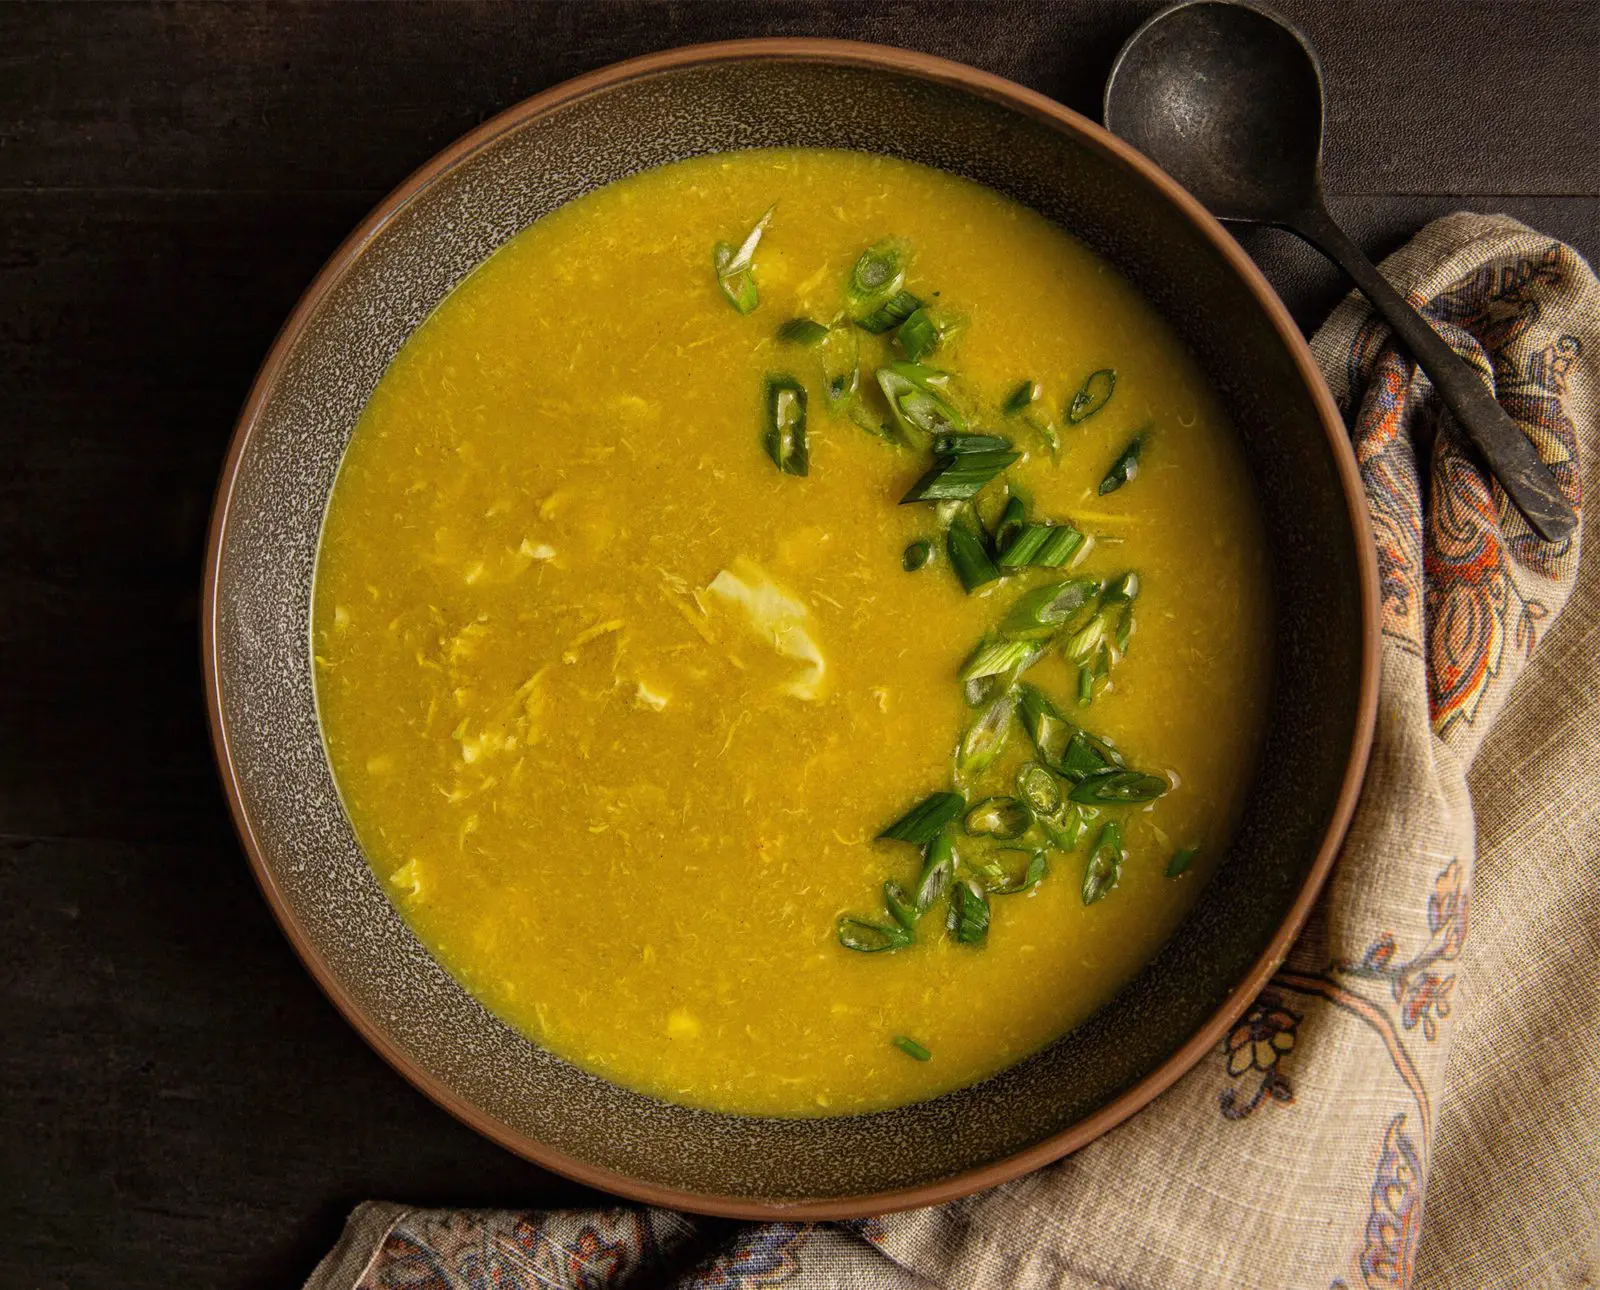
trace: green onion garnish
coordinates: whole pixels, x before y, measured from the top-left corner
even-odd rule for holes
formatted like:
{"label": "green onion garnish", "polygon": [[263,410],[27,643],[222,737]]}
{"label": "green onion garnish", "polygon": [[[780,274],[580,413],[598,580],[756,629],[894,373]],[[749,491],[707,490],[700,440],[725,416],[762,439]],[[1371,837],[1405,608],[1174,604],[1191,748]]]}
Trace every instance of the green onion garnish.
{"label": "green onion garnish", "polygon": [[1072,851],[1087,833],[1092,819],[1099,815],[1095,808],[1074,804],[1067,806],[1056,818],[1040,816],[1038,822],[1053,846],[1062,851]]}
{"label": "green onion garnish", "polygon": [[1088,860],[1082,887],[1082,900],[1085,905],[1093,904],[1105,896],[1116,884],[1120,875],[1120,868],[1126,857],[1119,827],[1115,821],[1108,821],[1103,828]]}
{"label": "green onion garnish", "polygon": [[966,774],[976,774],[984,770],[999,756],[1008,741],[1016,704],[1015,697],[1009,693],[1000,693],[986,704],[976,716],[958,744],[955,762],[957,771]]}
{"label": "green onion garnish", "polygon": [[892,879],[885,881],[883,889],[886,908],[895,922],[909,932],[914,931],[920,912],[916,907],[913,899],[898,881]]}
{"label": "green onion garnish", "polygon": [[1126,648],[1133,630],[1133,602],[1140,592],[1140,577],[1131,570],[1108,584],[1093,615],[1066,640],[1063,650],[1069,661],[1077,665],[1079,702],[1085,705],[1092,701],[1096,681],[1107,674]]}
{"label": "green onion garnish", "polygon": [[898,291],[905,277],[904,258],[899,249],[892,242],[881,242],[863,252],[853,267],[849,283],[849,294],[860,304]]}
{"label": "green onion garnish", "polygon": [[1137,476],[1141,454],[1147,440],[1149,431],[1147,426],[1134,436],[1122,450],[1101,482],[1098,491],[1102,496],[1115,491]]}
{"label": "green onion garnish", "polygon": [[1016,787],[1018,796],[1035,815],[1049,817],[1053,816],[1061,809],[1062,797],[1060,786],[1055,776],[1044,766],[1036,762],[1027,762],[1019,770],[1016,777]]}
{"label": "green onion garnish", "polygon": [[1200,849],[1199,844],[1191,844],[1179,848],[1170,859],[1165,870],[1165,876],[1169,878],[1177,877],[1187,870],[1199,853]]}
{"label": "green onion garnish", "polygon": [[1010,543],[1002,547],[998,563],[1001,568],[1008,570],[1023,567],[1059,567],[1067,562],[1081,545],[1084,539],[1082,533],[1068,524],[1028,523],[1020,529]]}
{"label": "green onion garnish", "polygon": [[1041,759],[1050,767],[1059,767],[1075,730],[1050,698],[1032,685],[1022,684],[1019,688],[1019,716]]}
{"label": "green onion garnish", "polygon": [[1091,374],[1080,389],[1075,393],[1066,411],[1066,418],[1070,424],[1079,424],[1099,412],[1109,402],[1115,388],[1116,374],[1113,369],[1101,369]]}
{"label": "green onion garnish", "polygon": [[1075,785],[1070,794],[1071,800],[1084,803],[1117,804],[1141,803],[1156,799],[1170,790],[1172,783],[1165,777],[1125,769],[1105,771],[1088,776]]}
{"label": "green onion garnish", "polygon": [[1023,381],[1008,394],[1002,404],[1002,412],[1007,415],[1016,415],[1024,411],[1039,398],[1042,388],[1039,382],[1032,379]]}
{"label": "green onion garnish", "polygon": [[839,943],[845,948],[865,953],[872,953],[898,950],[914,943],[914,935],[899,924],[879,924],[847,915],[838,918],[836,933]]}
{"label": "green onion garnish", "polygon": [[1087,663],[1079,665],[1077,677],[1077,693],[1080,706],[1087,706],[1092,702],[1094,695],[1094,682],[1109,669],[1103,650],[1094,664]]}
{"label": "green onion garnish", "polygon": [[998,796],[983,799],[970,808],[963,821],[963,828],[968,835],[978,837],[991,837],[1003,840],[1010,840],[1020,837],[1033,821],[1028,807],[1016,798],[1007,796]]}
{"label": "green onion garnish", "polygon": [[925,443],[930,436],[965,432],[967,423],[964,415],[944,397],[942,390],[949,380],[948,374],[920,364],[908,363],[893,363],[877,370],[876,378],[897,423],[908,441],[914,444]]}
{"label": "green onion garnish", "polygon": [[796,317],[784,323],[777,331],[777,338],[780,342],[808,348],[815,346],[826,338],[830,329],[825,325],[805,317]]}
{"label": "green onion garnish", "polygon": [[1137,597],[1141,589],[1141,579],[1136,571],[1128,571],[1112,581],[1107,585],[1102,598],[1102,605],[1107,606],[1131,604]]}
{"label": "green onion garnish", "polygon": [[965,591],[969,593],[1001,576],[990,557],[983,540],[966,520],[958,518],[951,525],[946,536],[946,549],[951,565],[960,580]]}
{"label": "green onion garnish", "polygon": [[855,320],[855,325],[863,330],[876,335],[884,333],[899,326],[921,307],[922,303],[919,298],[907,291],[900,291],[888,300],[866,315]]}
{"label": "green onion garnish", "polygon": [[1028,639],[986,638],[977,645],[961,667],[959,678],[964,685],[979,679],[992,676],[1019,676],[1041,658],[1045,647],[1040,641]]}
{"label": "green onion garnish", "polygon": [[[1029,890],[1043,880],[1048,870],[1046,853],[1042,848],[996,848],[989,858],[973,866],[987,892],[993,895],[1019,894]],[[1008,873],[998,857],[1006,854],[1025,855],[1029,858],[1022,872],[1014,876]]]}
{"label": "green onion garnish", "polygon": [[940,328],[924,305],[914,310],[896,329],[894,339],[895,343],[909,361],[917,361],[937,347],[941,337]]}
{"label": "green onion garnish", "polygon": [[818,347],[824,392],[829,407],[838,411],[850,404],[860,388],[859,338],[854,329],[848,326],[830,327]]}
{"label": "green onion garnish", "polygon": [[1080,728],[1072,732],[1055,765],[1064,776],[1075,781],[1080,781],[1109,771],[1126,769],[1126,760],[1112,742]]}
{"label": "green onion garnish", "polygon": [[955,864],[953,844],[947,831],[943,829],[924,847],[924,866],[918,880],[915,896],[916,909],[919,915],[925,913],[946,894],[954,878]]}
{"label": "green onion garnish", "polygon": [[964,500],[972,497],[1018,458],[1021,454],[1004,451],[950,453],[936,458],[933,464],[912,486],[900,500],[901,505],[926,501]]}
{"label": "green onion garnish", "polygon": [[1009,496],[993,530],[993,547],[998,552],[1004,552],[1026,526],[1026,508],[1021,498],[1014,494]]}
{"label": "green onion garnish", "polygon": [[947,929],[954,941],[963,944],[980,944],[986,939],[990,917],[990,909],[987,896],[978,885],[970,880],[961,880],[951,887]]}
{"label": "green onion garnish", "polygon": [[775,208],[775,204],[766,211],[737,248],[726,242],[719,242],[714,246],[713,261],[719,286],[725,296],[741,315],[747,315],[756,308],[759,300],[757,287],[753,275],[753,256]]}
{"label": "green onion garnish", "polygon": [[1030,379],[1022,382],[1009,393],[1001,405],[1002,413],[1007,416],[1019,416],[1039,433],[1054,458],[1060,453],[1060,439],[1055,427],[1047,413],[1041,420],[1027,411],[1042,396],[1042,386],[1038,381]]}
{"label": "green onion garnish", "polygon": [[935,455],[956,455],[966,453],[1009,451],[1013,446],[1012,441],[1000,436],[978,433],[951,433],[936,436],[932,442],[932,450]]}
{"label": "green onion garnish", "polygon": [[803,477],[808,473],[809,457],[806,423],[806,390],[802,384],[787,374],[769,374],[765,383],[765,421],[763,443],[766,452],[783,473]]}
{"label": "green onion garnish", "polygon": [[1041,639],[1052,635],[1075,617],[1100,589],[1098,580],[1090,578],[1073,578],[1041,585],[1026,592],[1013,601],[998,629],[1003,636],[1018,639]]}
{"label": "green onion garnish", "polygon": [[933,548],[930,542],[924,539],[918,539],[907,546],[902,555],[902,567],[907,572],[914,572],[924,567],[933,556]]}
{"label": "green onion garnish", "polygon": [[878,839],[903,841],[919,846],[932,842],[946,826],[963,814],[967,803],[960,794],[948,791],[931,794],[879,834]]}
{"label": "green onion garnish", "polygon": [[924,1046],[908,1036],[895,1036],[892,1042],[893,1046],[919,1062],[925,1062],[931,1059],[931,1052]]}

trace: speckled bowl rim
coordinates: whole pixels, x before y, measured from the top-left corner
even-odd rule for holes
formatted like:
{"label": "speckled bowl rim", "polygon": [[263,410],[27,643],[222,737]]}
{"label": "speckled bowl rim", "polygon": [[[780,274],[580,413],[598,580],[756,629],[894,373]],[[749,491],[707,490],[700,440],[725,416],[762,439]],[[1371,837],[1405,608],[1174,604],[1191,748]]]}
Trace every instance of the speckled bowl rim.
{"label": "speckled bowl rim", "polygon": [[[1302,928],[1335,862],[1361,791],[1375,725],[1379,670],[1379,606],[1376,552],[1357,465],[1341,415],[1302,335],[1281,300],[1240,245],[1190,194],[1140,153],[1082,115],[1014,82],[944,58],[886,46],[831,39],[763,38],[689,46],[627,60],[565,82],[501,112],[448,147],[402,182],[341,244],[294,307],[255,378],[235,429],[220,477],[209,531],[202,595],[202,652],[209,724],[226,797],[253,873],[283,932],[318,984],[361,1036],[406,1079],[462,1122],[512,1152],[572,1180],[633,1200],[680,1210],[745,1219],[845,1219],[944,1203],[1011,1180],[1085,1146],[1138,1111],[1179,1079],[1229,1030],[1279,967]],[[1164,1062],[1092,1115],[1010,1157],[921,1185],[857,1196],[793,1201],[767,1201],[686,1191],[641,1180],[573,1157],[493,1120],[412,1061],[364,1011],[318,952],[280,890],[245,807],[222,705],[217,646],[218,572],[237,474],[249,440],[292,349],[327,296],[393,216],[443,175],[507,132],[591,94],[664,72],[708,64],[760,60],[810,61],[910,75],[993,101],[1066,133],[1150,182],[1213,247],[1252,293],[1294,362],[1322,422],[1357,544],[1362,633],[1356,721],[1344,778],[1320,848],[1289,911],[1265,950],[1208,1021]]]}

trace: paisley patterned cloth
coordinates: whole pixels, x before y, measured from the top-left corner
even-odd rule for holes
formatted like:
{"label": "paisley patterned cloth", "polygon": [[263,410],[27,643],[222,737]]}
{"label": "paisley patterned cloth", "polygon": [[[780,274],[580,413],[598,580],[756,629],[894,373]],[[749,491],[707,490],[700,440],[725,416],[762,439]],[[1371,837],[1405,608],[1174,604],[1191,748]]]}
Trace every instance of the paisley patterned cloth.
{"label": "paisley patterned cloth", "polygon": [[[397,1205],[362,1205],[307,1290],[615,1290],[626,1287],[912,1290],[917,1287],[1093,1290],[1206,1286],[1370,1290],[1600,1285],[1600,569],[1593,551],[1580,569],[1579,539],[1541,543],[1479,467],[1428,382],[1360,298],[1349,298],[1314,338],[1313,349],[1351,426],[1378,543],[1382,586],[1382,694],[1371,773],[1343,855],[1315,916],[1280,973],[1222,1045],[1146,1111],[1063,1162],[995,1190],[943,1207],[848,1224],[742,1226],[635,1208],[563,1213],[413,1210]],[[1600,283],[1577,253],[1507,218],[1460,214],[1433,223],[1383,269],[1478,369],[1579,506],[1600,484]]]}

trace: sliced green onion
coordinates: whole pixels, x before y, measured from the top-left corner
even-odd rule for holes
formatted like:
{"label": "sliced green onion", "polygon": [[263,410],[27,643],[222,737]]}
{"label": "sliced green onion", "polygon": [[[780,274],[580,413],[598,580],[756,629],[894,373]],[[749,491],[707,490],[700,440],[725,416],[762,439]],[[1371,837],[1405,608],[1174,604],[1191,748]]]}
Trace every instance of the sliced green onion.
{"label": "sliced green onion", "polygon": [[913,899],[899,882],[891,879],[885,882],[883,889],[886,908],[896,923],[908,931],[914,931],[920,912],[916,907]]}
{"label": "sliced green onion", "polygon": [[1146,774],[1135,770],[1110,770],[1088,776],[1076,784],[1069,795],[1074,802],[1109,804],[1127,804],[1151,801],[1165,794],[1171,787],[1170,781],[1162,776]]}
{"label": "sliced green onion", "polygon": [[962,433],[968,424],[963,414],[944,397],[942,389],[948,382],[948,374],[915,363],[893,363],[877,370],[876,379],[896,421],[908,441],[915,445],[926,442],[929,437],[947,433]]}
{"label": "sliced green onion", "polygon": [[964,818],[963,827],[968,835],[976,837],[991,837],[1003,840],[1010,840],[1020,837],[1030,826],[1032,818],[1028,807],[1015,797],[998,796],[983,799],[971,807]]}
{"label": "sliced green onion", "polygon": [[1080,389],[1075,393],[1066,411],[1068,423],[1076,425],[1088,419],[1103,409],[1113,395],[1117,376],[1113,369],[1101,369],[1091,374]]}
{"label": "sliced green onion", "polygon": [[1019,717],[1041,759],[1050,767],[1058,767],[1075,732],[1072,726],[1049,697],[1034,686],[1024,684],[1019,686]]}
{"label": "sliced green onion", "polygon": [[919,915],[925,913],[945,895],[954,879],[955,861],[953,844],[947,830],[941,830],[924,848],[924,865],[918,880],[915,896],[915,906]]}
{"label": "sliced green onion", "polygon": [[917,361],[937,348],[942,332],[925,305],[914,310],[896,329],[894,339],[895,343],[909,361]]}
{"label": "sliced green onion", "polygon": [[924,567],[933,556],[933,548],[930,542],[924,539],[918,539],[907,546],[902,555],[902,567],[907,572],[914,572]]}
{"label": "sliced green onion", "polygon": [[1106,615],[1097,608],[1095,614],[1067,639],[1063,647],[1064,652],[1071,661],[1081,664],[1090,664],[1104,645],[1107,636]]}
{"label": "sliced green onion", "polygon": [[1030,407],[1039,400],[1042,394],[1042,386],[1037,380],[1029,379],[1023,381],[1013,389],[1002,402],[1001,411],[1005,416],[1020,417],[1040,435],[1053,457],[1058,457],[1060,448],[1060,438],[1054,425],[1047,413],[1042,419],[1029,412]]}
{"label": "sliced green onion", "polygon": [[1026,507],[1021,498],[1014,494],[1009,497],[994,527],[993,534],[994,549],[998,552],[1004,552],[1026,526]]}
{"label": "sliced green onion", "polygon": [[1172,878],[1179,876],[1187,870],[1200,852],[1199,844],[1191,844],[1182,847],[1175,851],[1165,870],[1165,877]]}
{"label": "sliced green onion", "polygon": [[[990,857],[974,867],[986,891],[992,895],[1020,894],[1033,888],[1046,876],[1048,869],[1047,857],[1044,849],[1024,848],[997,848]],[[998,857],[1004,854],[1027,855],[1028,861],[1022,872],[1014,876],[1008,873]]]}
{"label": "sliced green onion", "polygon": [[808,475],[809,457],[806,421],[806,390],[802,384],[787,374],[769,374],[765,383],[765,423],[763,441],[766,452],[783,473],[798,476]]}
{"label": "sliced green onion", "polygon": [[1048,817],[1056,815],[1062,805],[1062,796],[1060,786],[1055,776],[1043,765],[1031,761],[1024,764],[1017,773],[1016,786],[1018,796],[1035,815]]}
{"label": "sliced green onion", "polygon": [[1071,851],[1077,846],[1087,832],[1093,819],[1098,818],[1098,812],[1095,808],[1077,804],[1069,804],[1057,818],[1040,817],[1038,822],[1053,846],[1062,851]]}
{"label": "sliced green onion", "polygon": [[824,392],[829,407],[837,411],[850,404],[860,387],[859,338],[853,327],[830,327],[818,347]]}
{"label": "sliced green onion", "polygon": [[1002,412],[1007,415],[1016,415],[1024,411],[1040,397],[1042,387],[1038,381],[1031,379],[1023,381],[1008,394],[1002,404]]}
{"label": "sliced green onion", "polygon": [[968,774],[977,774],[987,768],[1002,752],[1008,741],[1016,704],[1014,694],[1001,693],[987,703],[975,717],[958,744],[955,763],[957,771]]}
{"label": "sliced green onion", "polygon": [[963,684],[963,696],[969,708],[980,708],[1010,687],[1012,678],[997,674],[979,677]]}
{"label": "sliced green onion", "polygon": [[741,315],[747,315],[755,309],[759,301],[758,291],[753,275],[753,256],[774,211],[775,205],[766,211],[737,248],[726,242],[719,242],[714,247],[713,262],[720,288],[725,296]]}
{"label": "sliced green onion", "polygon": [[1112,742],[1080,729],[1073,730],[1058,760],[1054,763],[1063,775],[1077,781],[1112,770],[1126,769],[1126,760]]}
{"label": "sliced green onion", "polygon": [[1088,859],[1082,887],[1082,900],[1085,905],[1093,904],[1108,894],[1117,883],[1122,865],[1126,858],[1119,826],[1115,821],[1107,821]]}
{"label": "sliced green onion", "polygon": [[892,242],[880,242],[864,251],[853,266],[849,283],[849,294],[860,304],[898,291],[905,277],[904,258],[899,248]]}
{"label": "sliced green onion", "polygon": [[865,315],[855,320],[855,326],[876,336],[899,326],[922,306],[920,299],[908,291],[900,291],[884,303]]}
{"label": "sliced green onion", "polygon": [[1012,441],[1001,436],[979,433],[954,433],[938,435],[932,442],[932,451],[937,455],[953,455],[966,453],[999,452],[1010,451],[1013,446]]}
{"label": "sliced green onion", "polygon": [[1107,670],[1108,666],[1105,661],[1105,654],[1103,646],[1096,664],[1085,663],[1079,665],[1077,677],[1077,692],[1080,706],[1089,706],[1094,696],[1094,682]]}
{"label": "sliced green onion", "polygon": [[945,791],[932,794],[878,834],[879,839],[903,841],[920,846],[930,843],[949,824],[964,813],[966,805],[964,798],[958,793]]}
{"label": "sliced green onion", "polygon": [[784,323],[777,331],[777,338],[780,342],[808,348],[816,346],[827,337],[830,329],[826,325],[805,317],[796,317]]}
{"label": "sliced green onion", "polygon": [[969,523],[958,518],[950,527],[946,536],[946,548],[951,565],[960,580],[965,591],[969,593],[999,578],[1000,574],[990,557],[983,541]]}
{"label": "sliced green onion", "polygon": [[1092,701],[1096,681],[1107,674],[1126,648],[1133,630],[1132,607],[1141,587],[1138,573],[1128,572],[1108,584],[1093,615],[1067,639],[1062,649],[1069,660],[1078,666],[1079,702],[1085,705]]}
{"label": "sliced green onion", "polygon": [[992,676],[1019,676],[1036,662],[1043,654],[1044,646],[1036,641],[1024,639],[985,639],[978,644],[961,667],[959,677],[963,685],[982,678]]}
{"label": "sliced green onion", "polygon": [[1077,665],[1079,701],[1085,706],[1092,701],[1096,681],[1107,674],[1126,648],[1133,632],[1133,603],[1139,594],[1140,582],[1138,574],[1130,571],[1108,584],[1093,615],[1067,639],[1062,649],[1069,660]]}
{"label": "sliced green onion", "polygon": [[1098,580],[1090,578],[1074,578],[1045,584],[1027,591],[1014,600],[997,628],[1002,636],[1018,639],[1040,639],[1054,634],[1081,612],[1100,589]]}
{"label": "sliced green onion", "polygon": [[1001,549],[998,565],[1005,570],[1023,567],[1059,567],[1067,562],[1081,545],[1084,539],[1081,532],[1067,524],[1028,523],[1019,530],[1010,543]]}
{"label": "sliced green onion", "polygon": [[901,505],[927,501],[964,500],[972,497],[1018,458],[1021,454],[1004,451],[951,453],[935,458],[933,465],[918,479],[900,500]]}
{"label": "sliced green onion", "polygon": [[1138,596],[1141,588],[1141,579],[1137,572],[1129,571],[1108,583],[1102,598],[1102,604],[1107,606],[1132,603]]}
{"label": "sliced green onion", "polygon": [[932,1055],[928,1049],[910,1037],[902,1035],[895,1037],[892,1041],[892,1045],[918,1062],[926,1062],[930,1060]]}
{"label": "sliced green onion", "polygon": [[880,924],[846,915],[839,918],[836,928],[836,935],[840,944],[845,948],[865,953],[874,953],[898,950],[914,943],[914,935],[899,924]]}
{"label": "sliced green onion", "polygon": [[987,937],[990,918],[990,909],[987,896],[978,885],[970,880],[961,880],[951,887],[947,929],[952,938],[959,944],[981,944]]}
{"label": "sliced green onion", "polygon": [[1061,446],[1060,436],[1053,422],[1047,418],[1041,420],[1030,415],[1026,420],[1040,435],[1054,460],[1058,460]]}
{"label": "sliced green onion", "polygon": [[1103,496],[1115,491],[1137,476],[1141,455],[1148,437],[1148,427],[1135,435],[1121,451],[1101,482],[1098,491]]}

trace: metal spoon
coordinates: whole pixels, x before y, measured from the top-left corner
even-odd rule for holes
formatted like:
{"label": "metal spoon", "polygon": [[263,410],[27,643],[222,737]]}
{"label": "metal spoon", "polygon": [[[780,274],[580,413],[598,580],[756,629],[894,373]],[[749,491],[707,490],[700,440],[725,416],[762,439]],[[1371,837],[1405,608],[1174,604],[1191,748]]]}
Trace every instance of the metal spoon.
{"label": "metal spoon", "polygon": [[1323,198],[1320,169],[1323,116],[1322,79],[1316,56],[1300,33],[1277,16],[1238,0],[1187,0],[1155,14],[1130,37],[1116,60],[1105,93],[1104,112],[1106,127],[1151,157],[1220,219],[1280,226],[1295,233],[1339,264],[1409,348],[1514,504],[1542,539],[1559,540],[1574,530],[1578,518],[1530,441],[1501,408],[1481,378],[1381,276],[1374,265],[1329,215]]}

